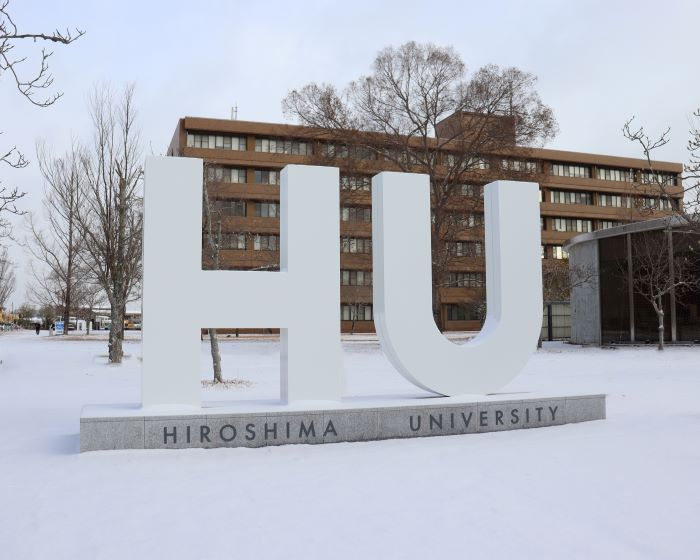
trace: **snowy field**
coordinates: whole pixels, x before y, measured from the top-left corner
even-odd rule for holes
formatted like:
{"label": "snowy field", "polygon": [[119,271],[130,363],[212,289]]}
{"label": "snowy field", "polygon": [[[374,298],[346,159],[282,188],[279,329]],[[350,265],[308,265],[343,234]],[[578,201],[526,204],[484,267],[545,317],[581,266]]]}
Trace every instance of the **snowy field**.
{"label": "snowy field", "polygon": [[[62,340],[26,333],[0,335],[0,559],[259,559],[268,558],[371,559],[444,558],[573,559],[700,558],[700,348],[670,348],[661,354],[652,348],[583,349],[555,343],[536,353],[523,373],[504,392],[608,393],[608,420],[532,430],[364,443],[238,449],[93,452],[79,455],[79,416],[83,404],[139,402],[139,342],[126,342],[128,357],[122,366],[107,366],[105,341]],[[275,341],[222,341],[224,375],[252,381],[250,388],[202,391],[204,400],[277,398],[279,347]],[[374,342],[344,342],[348,396],[424,395],[394,372]],[[202,344],[202,373],[208,376],[208,345]]]}

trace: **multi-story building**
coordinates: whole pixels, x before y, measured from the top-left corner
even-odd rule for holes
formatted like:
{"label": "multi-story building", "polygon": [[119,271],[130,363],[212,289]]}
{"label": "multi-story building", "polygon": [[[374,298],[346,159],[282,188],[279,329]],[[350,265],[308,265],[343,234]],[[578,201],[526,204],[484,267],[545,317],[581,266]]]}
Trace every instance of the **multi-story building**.
{"label": "multi-story building", "polygon": [[[206,162],[210,201],[223,215],[223,240],[219,267],[233,269],[274,269],[279,266],[279,186],[281,169],[288,164],[333,165],[340,168],[341,215],[341,314],[343,331],[366,332],[373,330],[372,305],[371,176],[382,171],[399,169],[394,163],[377,152],[336,142],[327,132],[294,125],[187,117],[180,119],[167,155],[202,158]],[[446,242],[446,253],[452,256],[444,285],[440,289],[442,321],[447,330],[476,330],[483,312],[484,286],[483,207],[479,198],[483,185],[496,179],[512,178],[540,183],[542,246],[542,257],[546,259],[566,259],[563,243],[576,234],[604,229],[632,221],[662,215],[681,204],[682,188],[679,183],[682,164],[654,161],[653,174],[645,160],[544,149],[522,148],[513,143],[496,153],[484,154],[460,187],[462,194],[475,202],[459,215],[460,228]],[[659,197],[657,182],[664,181],[666,197]],[[452,155],[447,148],[441,156],[447,164]],[[452,116],[438,126],[448,126]]]}

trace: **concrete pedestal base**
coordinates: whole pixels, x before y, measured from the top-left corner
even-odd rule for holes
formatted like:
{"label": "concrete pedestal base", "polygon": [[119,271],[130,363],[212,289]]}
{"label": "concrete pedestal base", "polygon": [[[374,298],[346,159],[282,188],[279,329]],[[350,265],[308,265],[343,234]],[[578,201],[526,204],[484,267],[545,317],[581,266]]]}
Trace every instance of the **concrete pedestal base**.
{"label": "concrete pedestal base", "polygon": [[517,400],[485,400],[477,402],[461,402],[452,398],[441,398],[414,400],[400,406],[353,406],[346,403],[328,403],[328,407],[320,410],[269,404],[241,403],[235,406],[188,409],[149,410],[133,406],[89,406],[82,411],[80,436],[81,451],[125,449],[157,449],[235,447],[254,447],[301,443],[312,444],[465,434],[551,426],[569,423],[604,419],[606,414],[605,395],[586,395],[571,397],[548,397]]}

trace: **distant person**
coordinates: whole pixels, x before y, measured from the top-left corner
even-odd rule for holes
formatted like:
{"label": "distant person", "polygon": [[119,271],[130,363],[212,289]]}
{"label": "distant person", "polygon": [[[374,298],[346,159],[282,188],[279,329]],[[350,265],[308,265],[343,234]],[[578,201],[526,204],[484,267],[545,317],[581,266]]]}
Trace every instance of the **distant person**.
{"label": "distant person", "polygon": [[38,323],[34,323],[36,335],[39,335],[40,333],[40,323],[36,322]]}

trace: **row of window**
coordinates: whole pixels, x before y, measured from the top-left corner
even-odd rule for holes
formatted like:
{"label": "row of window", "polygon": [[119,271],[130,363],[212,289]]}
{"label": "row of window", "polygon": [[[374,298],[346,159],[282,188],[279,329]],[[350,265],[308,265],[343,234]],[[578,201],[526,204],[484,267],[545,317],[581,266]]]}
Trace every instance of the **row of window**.
{"label": "row of window", "polygon": [[312,144],[305,141],[283,139],[281,138],[256,138],[255,147],[255,152],[288,154],[297,155],[312,155]]}
{"label": "row of window", "polygon": [[246,138],[242,136],[221,135],[197,134],[187,132],[187,147],[213,149],[244,151],[246,150]]}
{"label": "row of window", "polygon": [[[597,206],[633,208],[636,204],[644,208],[670,210],[672,206],[672,201],[666,198],[646,197],[641,197],[637,198],[629,196],[603,193],[597,193]],[[552,190],[550,193],[550,199],[551,203],[571,204],[594,205],[594,200],[593,193],[587,192]],[[544,198],[541,191],[540,199]]]}
{"label": "row of window", "polygon": [[341,307],[341,319],[344,321],[368,321],[372,320],[372,304],[343,304]]}
{"label": "row of window", "polygon": [[452,304],[447,305],[447,321],[477,321],[481,319],[478,306],[474,305]]}
{"label": "row of window", "polygon": [[[218,212],[225,216],[230,216],[247,217],[247,205],[246,201],[238,200],[214,200],[212,203],[212,209],[216,212]],[[275,202],[256,202],[254,205],[254,217],[268,217],[277,218],[280,214],[280,204]]]}
{"label": "row of window", "polygon": [[[252,234],[253,246],[253,250],[258,251],[279,251],[279,235]],[[221,249],[236,250],[247,250],[247,233],[226,233],[221,235]]]}
{"label": "row of window", "polygon": [[567,232],[588,232],[592,231],[592,220],[580,219],[556,218],[552,218],[552,228],[554,231]]}
{"label": "row of window", "polygon": [[[208,166],[207,171],[207,176],[210,181],[233,183],[247,183],[247,171],[243,168],[216,166]],[[572,191],[552,190],[550,200],[554,203],[578,204],[593,205],[593,193]],[[371,191],[371,176],[347,176],[343,175],[340,179],[340,186],[342,190],[357,191]],[[632,199],[628,196],[605,194],[600,193],[598,197],[598,204],[602,206],[632,207]],[[255,170],[254,183],[280,185],[281,170]],[[643,183],[655,183],[674,184],[676,176],[669,174],[656,173],[658,174],[643,173],[642,177]],[[483,185],[463,184],[458,187],[462,195],[469,196],[483,196]],[[554,165],[553,170],[557,168],[558,172],[578,173],[580,169],[589,169],[578,166]],[[657,200],[655,207],[663,207],[663,205],[670,205],[670,201],[666,199]],[[621,170],[599,169],[599,175],[601,171],[609,172]],[[540,201],[543,201],[543,194],[540,190]],[[566,168],[566,172],[558,168]],[[628,180],[621,177],[619,180]]]}
{"label": "row of window", "polygon": [[477,272],[448,272],[448,286],[453,287],[461,287],[480,288],[485,286],[485,272],[475,271]]}
{"label": "row of window", "polygon": [[369,238],[343,237],[345,238],[341,238],[341,252],[353,254],[355,253],[364,254],[370,254],[372,251],[372,240]]}
{"label": "row of window", "polygon": [[350,207],[344,206],[340,208],[341,220],[344,221],[349,222],[370,223],[371,221],[371,208],[367,207],[356,207],[352,206]]}
{"label": "row of window", "polygon": [[372,286],[372,271],[356,270],[341,270],[341,285],[346,286]]}
{"label": "row of window", "polygon": [[[247,183],[247,170],[242,168],[220,167],[210,166],[207,170],[207,176],[208,180],[213,181],[229,183]],[[281,170],[270,170],[256,169],[254,172],[254,183],[259,184],[265,184],[280,185]]]}
{"label": "row of window", "polygon": [[[477,321],[481,319],[479,312],[478,306],[474,305],[447,304],[447,320],[452,321]],[[372,321],[372,304],[343,304],[341,307],[341,319],[344,321]]]}
{"label": "row of window", "polygon": [[446,244],[446,248],[449,255],[460,257],[480,257],[484,255],[484,247],[482,241],[448,241]]}
{"label": "row of window", "polygon": [[[245,136],[193,133],[187,132],[186,147],[243,151],[247,150],[247,141]],[[279,138],[257,137],[255,141],[255,152],[275,153],[308,156],[313,154],[313,143],[308,141]],[[320,146],[323,156],[369,160],[377,159],[377,153],[371,148],[326,142]],[[552,163],[551,168],[551,175],[564,177],[591,178],[591,166],[567,163]],[[444,165],[466,169],[490,169],[490,162],[483,158],[471,158],[462,162],[463,157],[453,153],[446,153],[442,155]],[[541,172],[540,162],[520,159],[503,158],[499,162],[500,169],[526,173],[536,173]],[[631,169],[596,167],[597,178],[601,180],[621,182],[634,182],[635,171]],[[640,173],[640,182],[650,184],[675,185],[677,181],[677,174],[660,172],[644,172]],[[397,153],[385,153],[389,159],[399,159],[403,161],[410,161],[415,164],[418,160],[415,154]]]}

